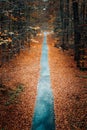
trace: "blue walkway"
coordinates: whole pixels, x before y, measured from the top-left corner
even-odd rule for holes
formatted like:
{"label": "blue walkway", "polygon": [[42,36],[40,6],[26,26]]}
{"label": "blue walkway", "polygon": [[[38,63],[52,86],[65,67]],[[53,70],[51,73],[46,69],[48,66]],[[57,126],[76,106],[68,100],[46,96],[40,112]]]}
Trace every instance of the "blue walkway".
{"label": "blue walkway", "polygon": [[32,122],[32,126],[31,130],[55,130],[55,125],[54,110],[54,105],[52,91],[51,87],[50,74],[48,62],[48,50],[47,43],[46,32],[44,35],[43,47],[42,50],[41,65],[40,78],[38,84],[37,92],[38,92],[37,96],[35,109],[34,114],[33,120]]}

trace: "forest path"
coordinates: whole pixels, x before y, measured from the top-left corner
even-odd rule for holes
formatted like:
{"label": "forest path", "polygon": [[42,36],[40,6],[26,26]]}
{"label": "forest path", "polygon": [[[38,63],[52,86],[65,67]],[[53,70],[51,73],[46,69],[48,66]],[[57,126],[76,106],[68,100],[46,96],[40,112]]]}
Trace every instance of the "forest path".
{"label": "forest path", "polygon": [[44,34],[44,38],[42,50],[41,64],[39,65],[41,65],[40,76],[37,89],[37,96],[35,109],[34,114],[32,125],[32,130],[55,130],[55,126],[54,113],[54,105],[52,90],[51,88],[50,73],[48,61],[48,53],[47,38],[46,34]]}
{"label": "forest path", "polygon": [[[0,74],[2,74],[2,70],[4,72],[2,76],[3,82],[5,84],[6,94],[0,92],[0,130],[4,129],[9,130],[31,130],[32,118],[34,122],[34,120],[33,116],[35,104],[35,100],[37,104],[42,103],[39,107],[39,111],[41,108],[40,115],[40,119],[42,118],[45,123],[45,120],[47,124],[48,119],[48,114],[52,116],[49,116],[49,120],[53,121],[51,125],[53,126],[53,130],[54,130],[54,113],[55,110],[55,129],[58,130],[86,130],[87,128],[87,78],[83,78],[87,76],[87,71],[80,71],[80,70],[76,68],[76,64],[73,59],[73,54],[72,56],[71,51],[67,51],[61,52],[63,51],[59,49],[54,47],[54,45],[55,39],[49,35],[47,37],[44,37],[44,41],[47,40],[43,45],[46,44],[46,49],[43,53],[47,52],[41,60],[41,58],[43,35],[41,37],[37,37],[33,39],[38,42],[35,42],[34,44],[34,40],[31,44],[31,47],[29,51],[21,52],[20,55],[13,59],[11,61],[0,68]],[[23,85],[24,91],[19,94],[15,99],[8,103],[10,103],[10,104],[6,106],[6,102],[10,101],[9,93],[8,92],[12,90],[17,90],[17,87],[21,84]],[[41,83],[41,81],[43,77],[47,80],[49,85],[48,84],[46,88],[45,86],[46,91],[43,91],[43,86],[39,87]],[[44,106],[43,102],[45,102],[50,105],[48,109],[52,111],[50,112],[46,109],[45,108],[45,104]],[[46,130],[40,121],[39,127],[40,125],[42,126],[36,129],[39,130]],[[46,63],[48,66],[48,61],[45,60],[45,64],[44,65],[44,60],[42,60],[43,58],[49,60],[49,67],[45,68]],[[42,102],[40,102],[39,97],[40,95],[41,97]],[[38,96],[37,93],[37,84],[38,86]],[[50,66],[50,74],[48,68],[49,68]],[[53,111],[53,103],[54,105],[54,111]],[[40,64],[40,58],[42,63]],[[45,97],[41,96],[45,94]],[[43,115],[43,113],[49,113]],[[41,67],[41,71],[40,72],[40,67]],[[49,130],[49,127],[46,129]],[[42,64],[42,68],[40,65]],[[39,78],[39,82],[38,84],[38,80]],[[50,114],[51,112],[52,112],[52,115]],[[51,85],[52,89],[50,87]],[[48,59],[47,57],[48,54]],[[52,94],[53,91],[53,96]],[[48,99],[47,97],[48,94]],[[44,120],[43,118],[44,115]]]}

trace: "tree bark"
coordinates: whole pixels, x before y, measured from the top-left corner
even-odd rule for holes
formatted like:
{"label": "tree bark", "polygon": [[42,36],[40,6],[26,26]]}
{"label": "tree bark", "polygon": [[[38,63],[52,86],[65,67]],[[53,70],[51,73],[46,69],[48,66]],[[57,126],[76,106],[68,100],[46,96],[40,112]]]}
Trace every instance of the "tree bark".
{"label": "tree bark", "polygon": [[79,28],[78,29],[79,21],[78,8],[78,2],[74,0],[73,1],[73,11],[74,25],[74,41],[75,49],[74,47],[75,51],[75,55],[74,58],[77,62],[77,66],[79,67],[80,66],[79,62],[80,58],[80,54],[79,50],[80,44],[80,40],[81,38]]}

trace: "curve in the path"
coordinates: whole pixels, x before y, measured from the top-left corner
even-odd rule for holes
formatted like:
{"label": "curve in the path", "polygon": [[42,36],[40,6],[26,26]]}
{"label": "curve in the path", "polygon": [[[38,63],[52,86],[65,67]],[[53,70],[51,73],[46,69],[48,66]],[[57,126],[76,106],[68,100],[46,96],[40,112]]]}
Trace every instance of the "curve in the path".
{"label": "curve in the path", "polygon": [[45,33],[44,38],[42,50],[41,65],[40,78],[38,84],[37,93],[38,91],[36,102],[34,113],[32,124],[32,126],[31,130],[55,130],[55,123],[54,108],[54,103],[52,91],[51,87],[50,74],[48,60],[48,52],[47,41],[47,37]]}

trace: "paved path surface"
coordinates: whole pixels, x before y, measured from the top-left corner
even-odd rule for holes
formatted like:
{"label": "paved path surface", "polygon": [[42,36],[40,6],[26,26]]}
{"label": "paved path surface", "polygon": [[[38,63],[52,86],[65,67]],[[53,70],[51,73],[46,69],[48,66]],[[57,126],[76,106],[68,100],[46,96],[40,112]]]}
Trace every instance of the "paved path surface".
{"label": "paved path surface", "polygon": [[54,104],[52,91],[51,87],[50,74],[48,60],[48,54],[47,39],[46,34],[45,32],[44,37],[42,52],[41,63],[41,67],[40,76],[37,89],[38,94],[37,95],[36,103],[33,119],[32,123],[32,127],[31,130],[55,130],[55,123],[54,108]]}

